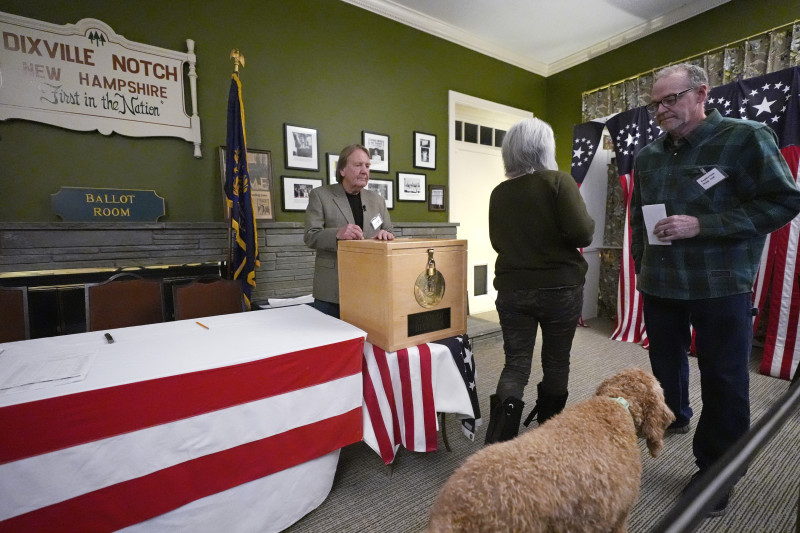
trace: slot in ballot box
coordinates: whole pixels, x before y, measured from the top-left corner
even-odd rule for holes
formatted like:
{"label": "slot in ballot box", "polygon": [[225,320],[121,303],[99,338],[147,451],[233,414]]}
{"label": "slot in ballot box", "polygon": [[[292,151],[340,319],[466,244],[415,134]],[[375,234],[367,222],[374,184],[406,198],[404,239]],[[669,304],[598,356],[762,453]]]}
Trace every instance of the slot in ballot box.
{"label": "slot in ballot box", "polygon": [[454,239],[399,238],[392,241],[366,240],[343,240],[338,243],[338,258],[341,319],[368,332],[367,341],[389,352],[465,333],[467,320],[466,295],[467,241]]}

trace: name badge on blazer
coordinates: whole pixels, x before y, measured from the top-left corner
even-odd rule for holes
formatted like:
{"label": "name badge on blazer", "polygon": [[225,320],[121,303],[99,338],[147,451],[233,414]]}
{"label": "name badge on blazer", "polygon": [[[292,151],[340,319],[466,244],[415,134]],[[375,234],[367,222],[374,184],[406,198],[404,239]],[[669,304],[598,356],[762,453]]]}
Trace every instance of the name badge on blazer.
{"label": "name badge on blazer", "polygon": [[380,215],[376,215],[375,217],[371,219],[371,224],[374,229],[379,229],[382,224],[382,219]]}

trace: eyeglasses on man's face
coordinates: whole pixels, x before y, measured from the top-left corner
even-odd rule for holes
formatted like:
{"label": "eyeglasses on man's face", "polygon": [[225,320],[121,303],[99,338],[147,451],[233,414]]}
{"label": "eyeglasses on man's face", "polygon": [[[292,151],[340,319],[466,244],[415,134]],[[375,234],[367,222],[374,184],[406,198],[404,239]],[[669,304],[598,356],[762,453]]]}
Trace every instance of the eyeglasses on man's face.
{"label": "eyeglasses on man's face", "polygon": [[658,101],[654,101],[645,106],[646,110],[652,115],[656,114],[660,105],[662,105],[666,108],[669,108],[676,104],[679,98],[685,94],[697,88],[698,87],[691,87],[683,91],[665,96],[664,98]]}

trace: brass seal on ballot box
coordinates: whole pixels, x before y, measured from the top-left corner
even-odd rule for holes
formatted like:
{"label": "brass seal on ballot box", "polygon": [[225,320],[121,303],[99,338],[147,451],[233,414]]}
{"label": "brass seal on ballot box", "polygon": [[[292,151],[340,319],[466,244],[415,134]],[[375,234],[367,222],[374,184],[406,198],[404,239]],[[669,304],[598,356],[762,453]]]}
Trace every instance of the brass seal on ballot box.
{"label": "brass seal on ballot box", "polygon": [[434,254],[434,249],[428,249],[428,259],[426,267],[419,275],[416,280],[414,288],[414,295],[417,302],[420,306],[427,308],[435,307],[443,298],[445,291],[445,280],[441,272],[437,270],[433,256]]}

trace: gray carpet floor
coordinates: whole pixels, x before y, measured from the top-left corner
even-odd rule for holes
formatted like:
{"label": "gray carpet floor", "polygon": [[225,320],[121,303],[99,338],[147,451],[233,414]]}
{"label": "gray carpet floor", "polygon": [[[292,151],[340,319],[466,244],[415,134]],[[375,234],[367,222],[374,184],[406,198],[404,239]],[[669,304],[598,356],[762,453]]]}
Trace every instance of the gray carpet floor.
{"label": "gray carpet floor", "polygon": [[[415,453],[401,448],[393,467],[384,466],[378,455],[361,442],[342,449],[336,476],[329,497],[315,510],[286,530],[291,533],[312,532],[354,532],[413,533],[425,530],[430,507],[440,488],[454,470],[470,455],[481,448],[485,435],[485,425],[478,429],[474,443],[462,434],[457,420],[448,416],[446,426],[451,452],[446,451],[440,435],[439,452]],[[791,533],[796,531],[798,492],[800,488],[800,413],[794,413],[782,429],[760,453],[738,485],[724,516],[704,520],[696,532]],[[642,440],[643,477],[640,496],[630,516],[629,529],[631,533],[648,532],[673,505],[695,469],[692,454],[692,434],[666,437],[664,449],[657,459],[650,457]],[[649,370],[647,351],[637,345],[608,340],[614,324],[604,319],[593,319],[577,331],[572,351],[569,404],[589,398],[600,381],[624,368],[638,366]],[[502,339],[490,313],[487,320],[470,318],[469,330],[474,340],[478,392],[484,421],[488,422],[489,395],[493,393],[503,364]],[[789,382],[758,374],[760,350],[755,348],[751,364],[751,407],[753,423],[788,389]],[[690,392],[696,420],[701,407],[697,364],[691,360]],[[541,367],[535,363],[524,399],[526,405],[525,416],[535,402],[535,388],[541,377]],[[539,360],[538,342],[534,362]]]}

